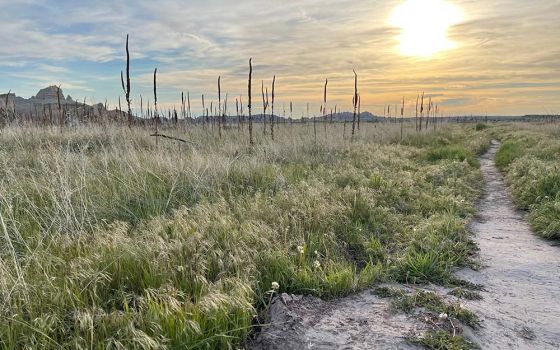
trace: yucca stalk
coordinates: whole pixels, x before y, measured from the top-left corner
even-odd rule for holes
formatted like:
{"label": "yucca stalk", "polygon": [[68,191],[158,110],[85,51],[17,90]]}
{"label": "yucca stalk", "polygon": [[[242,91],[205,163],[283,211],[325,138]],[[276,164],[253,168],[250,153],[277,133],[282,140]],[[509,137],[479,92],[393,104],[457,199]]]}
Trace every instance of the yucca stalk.
{"label": "yucca stalk", "polygon": [[[325,81],[324,87],[323,98],[323,104],[322,109],[323,115],[326,119],[327,97],[328,79],[328,77]],[[325,126],[325,131],[326,129],[326,120],[324,120]],[[331,120],[332,118],[332,112],[331,114]]]}
{"label": "yucca stalk", "polygon": [[251,115],[252,109],[252,58],[250,58],[249,61],[249,68],[248,89],[248,108],[249,130],[249,139],[250,145],[254,144],[253,136],[252,123],[252,113]]}
{"label": "yucca stalk", "polygon": [[424,102],[424,93],[423,91],[421,98],[420,118],[419,123],[419,130],[421,133],[422,129],[423,120]]}
{"label": "yucca stalk", "polygon": [[361,112],[361,96],[362,95],[358,94],[358,108],[357,123],[357,127],[358,131],[360,130]]}
{"label": "yucca stalk", "polygon": [[222,111],[221,100],[221,78],[219,75],[218,80],[218,129],[219,137],[221,140],[222,136],[222,126],[221,115]]}
{"label": "yucca stalk", "polygon": [[192,118],[191,111],[191,104],[190,93],[191,92],[187,91],[187,116],[190,120]]}
{"label": "yucca stalk", "polygon": [[263,135],[266,135],[266,117],[267,103],[265,97],[264,80],[262,80],[261,83],[262,104],[263,112],[262,118],[263,122]]}
{"label": "yucca stalk", "polygon": [[275,76],[274,74],[272,83],[271,100],[271,113],[270,117],[271,127],[271,139],[274,140],[274,112],[275,92]]}
{"label": "yucca stalk", "polygon": [[404,113],[404,109],[405,103],[404,96],[403,96],[401,109],[401,113],[400,126],[401,126],[400,131],[400,139],[402,143],[403,137],[403,131]]}
{"label": "yucca stalk", "polygon": [[420,95],[418,93],[416,102],[415,117],[415,131],[418,132],[418,113],[419,99]]}
{"label": "yucca stalk", "polygon": [[[157,106],[157,68],[154,69],[153,82],[154,103],[154,108],[155,128],[155,134],[158,135],[158,130],[159,118]],[[158,138],[156,135],[156,145],[158,145]]]}
{"label": "yucca stalk", "polygon": [[356,117],[358,101],[358,77],[356,72],[355,70],[353,71],[354,75],[354,87],[353,108],[353,112],[352,133],[352,138],[354,138],[356,125]]}
{"label": "yucca stalk", "polygon": [[204,94],[201,95],[202,105],[202,112],[201,116],[202,120],[203,129],[206,129],[206,125],[205,121],[206,115],[206,110],[205,105]]}
{"label": "yucca stalk", "polygon": [[130,65],[129,42],[129,35],[127,34],[125,50],[126,50],[126,87],[124,82],[123,73],[121,69],[121,81],[123,92],[124,92],[128,108],[128,126],[130,127],[132,123],[131,103],[130,96],[131,87],[130,78]]}
{"label": "yucca stalk", "polygon": [[239,109],[239,101],[237,97],[235,101],[236,107],[236,113],[237,121],[238,133],[241,129],[241,123]]}
{"label": "yucca stalk", "polygon": [[[60,126],[60,130],[62,133],[62,128],[64,123],[65,123],[63,112],[60,99],[61,89],[61,85],[58,85],[57,88],[57,101],[58,105],[59,115],[60,121],[59,119]],[[14,109],[14,114],[15,112],[15,107]]]}
{"label": "yucca stalk", "polygon": [[294,102],[290,101],[289,110],[290,108],[290,124],[292,127],[293,123],[293,103]]}
{"label": "yucca stalk", "polygon": [[431,117],[432,105],[432,101],[431,97],[429,98],[428,109],[426,119],[426,121],[425,128],[427,132],[428,130],[429,121]]}

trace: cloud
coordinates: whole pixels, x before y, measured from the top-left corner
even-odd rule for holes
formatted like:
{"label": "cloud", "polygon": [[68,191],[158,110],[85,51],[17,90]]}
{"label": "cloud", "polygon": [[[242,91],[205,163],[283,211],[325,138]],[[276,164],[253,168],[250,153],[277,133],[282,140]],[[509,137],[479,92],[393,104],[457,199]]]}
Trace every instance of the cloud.
{"label": "cloud", "polygon": [[254,93],[260,90],[261,79],[268,83],[276,75],[279,102],[295,101],[299,110],[309,101],[316,110],[320,103],[324,78],[329,78],[329,102],[346,108],[350,108],[352,91],[352,69],[358,70],[364,109],[380,112],[388,104],[398,103],[405,95],[408,104],[413,104],[418,93],[424,91],[431,93],[452,112],[463,113],[483,110],[498,114],[528,113],[537,105],[547,104],[548,108],[560,110],[560,101],[551,97],[560,90],[560,35],[560,2],[552,0],[475,2],[470,0],[452,1],[465,12],[465,20],[450,29],[449,36],[459,47],[428,60],[401,57],[398,50],[399,29],[388,24],[390,15],[400,1],[332,0],[248,0],[237,2],[224,0],[160,1],[90,1],[50,0],[9,2],[0,0],[0,54],[5,59],[0,65],[0,90],[11,88],[21,94],[31,95],[45,83],[61,81],[72,95],[94,94],[115,104],[120,93],[119,75],[123,65],[125,35],[130,34],[133,94],[151,96],[153,68],[158,67],[162,106],[178,103],[180,92],[188,90],[197,95],[204,93],[211,99],[215,97],[217,75],[222,76],[224,88],[232,95],[246,94],[247,59],[254,57]]}

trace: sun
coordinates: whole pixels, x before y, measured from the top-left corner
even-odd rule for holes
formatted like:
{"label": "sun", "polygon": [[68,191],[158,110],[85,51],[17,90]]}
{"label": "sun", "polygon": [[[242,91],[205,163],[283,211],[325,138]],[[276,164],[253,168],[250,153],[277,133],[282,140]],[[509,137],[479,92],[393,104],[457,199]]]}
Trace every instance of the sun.
{"label": "sun", "polygon": [[447,38],[447,33],[449,28],[454,25],[459,23],[463,18],[463,14],[458,7],[446,1],[440,0],[407,0],[395,9],[390,19],[390,25],[401,28],[401,33],[399,37],[400,44],[399,48],[402,55],[409,56],[430,57],[439,52],[455,48],[457,44]]}

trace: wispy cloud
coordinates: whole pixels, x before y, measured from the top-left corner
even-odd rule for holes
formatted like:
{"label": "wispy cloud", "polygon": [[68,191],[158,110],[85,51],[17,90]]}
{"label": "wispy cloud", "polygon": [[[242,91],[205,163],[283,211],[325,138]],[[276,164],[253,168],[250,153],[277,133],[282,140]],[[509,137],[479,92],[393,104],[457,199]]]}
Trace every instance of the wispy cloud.
{"label": "wispy cloud", "polygon": [[485,2],[466,0],[451,1],[464,11],[466,20],[450,29],[449,36],[459,47],[428,60],[400,56],[397,48],[399,29],[391,26],[388,19],[400,1],[332,0],[248,0],[237,2],[224,0],[162,1],[98,1],[44,0],[11,2],[0,0],[0,54],[4,59],[0,66],[0,90],[11,89],[21,95],[31,96],[43,85],[61,82],[72,95],[97,96],[114,104],[120,94],[119,73],[123,66],[125,35],[130,34],[133,71],[133,95],[150,96],[153,67],[159,67],[162,105],[171,106],[179,100],[180,92],[190,90],[195,96],[206,92],[210,100],[215,93],[217,76],[222,75],[224,89],[234,96],[246,93],[247,59],[253,57],[255,65],[255,91],[259,91],[261,79],[269,84],[273,74],[277,76],[278,97],[281,102],[296,101],[296,107],[302,109],[306,102],[319,106],[323,80],[328,77],[330,82],[330,103],[349,108],[351,103],[352,69],[358,69],[364,109],[379,113],[389,104],[406,97],[407,105],[413,104],[419,91],[431,92],[450,113],[529,113],[543,109],[560,110],[560,75],[560,0],[538,0],[527,2],[504,0]]}

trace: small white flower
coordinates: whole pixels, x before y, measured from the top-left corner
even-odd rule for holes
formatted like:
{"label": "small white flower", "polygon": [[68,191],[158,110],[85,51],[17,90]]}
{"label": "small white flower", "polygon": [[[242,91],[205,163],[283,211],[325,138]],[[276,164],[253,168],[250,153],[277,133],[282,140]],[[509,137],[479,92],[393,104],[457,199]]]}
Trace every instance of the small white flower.
{"label": "small white flower", "polygon": [[448,317],[447,313],[442,313],[439,315],[439,319],[442,320],[447,320],[448,318]]}
{"label": "small white flower", "polygon": [[316,249],[314,252],[315,256],[319,256],[319,253]]}
{"label": "small white flower", "polygon": [[304,253],[304,247],[302,246],[298,246],[297,249],[299,253],[303,255]]}
{"label": "small white flower", "polygon": [[275,282],[272,282],[271,286],[272,290],[276,291],[280,288],[279,283]]}
{"label": "small white flower", "polygon": [[177,266],[177,270],[178,272],[182,272],[184,269],[184,267],[182,266]]}
{"label": "small white flower", "polygon": [[320,268],[321,266],[320,262],[317,260],[315,260],[313,264],[314,267],[316,268]]}

